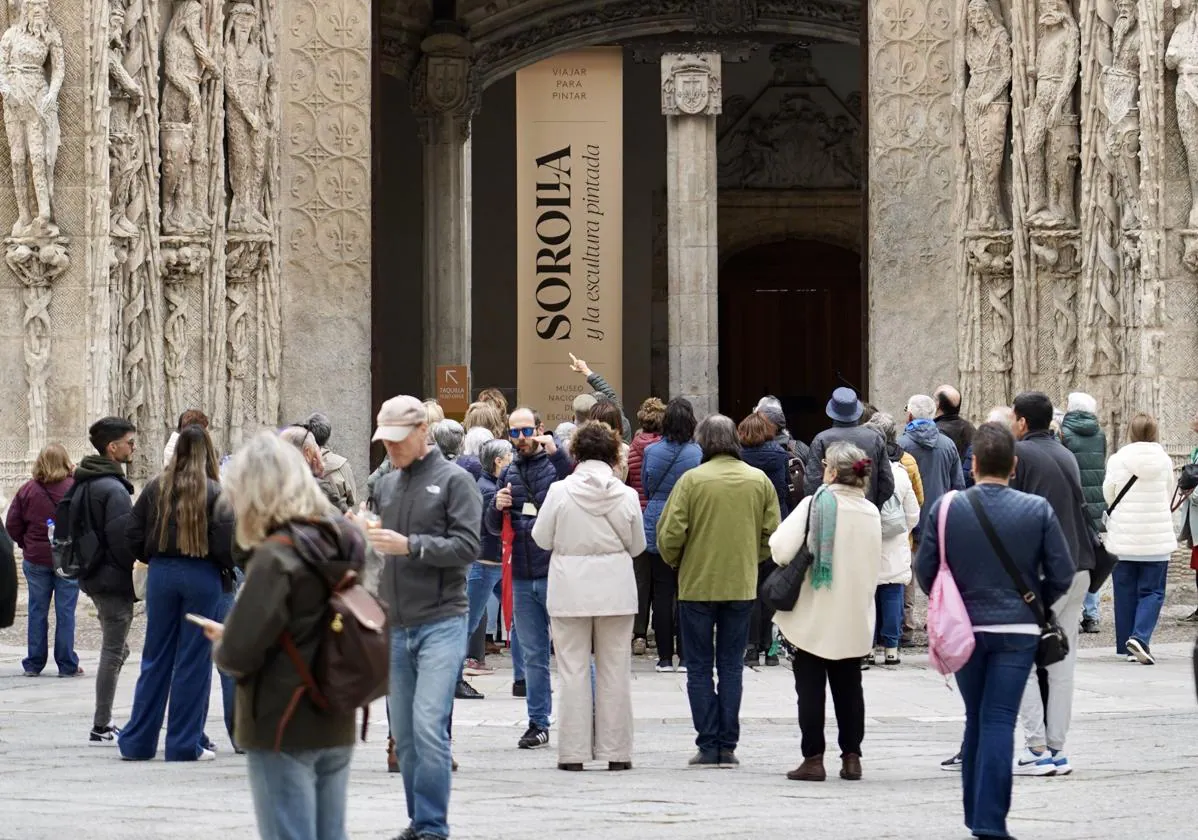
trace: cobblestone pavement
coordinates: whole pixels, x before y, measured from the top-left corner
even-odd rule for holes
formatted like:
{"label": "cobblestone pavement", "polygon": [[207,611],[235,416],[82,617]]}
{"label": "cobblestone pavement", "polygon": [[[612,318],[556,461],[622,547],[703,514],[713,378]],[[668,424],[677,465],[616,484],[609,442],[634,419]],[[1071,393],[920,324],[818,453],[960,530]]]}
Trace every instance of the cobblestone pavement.
{"label": "cobblestone pavement", "polygon": [[[963,838],[958,775],[938,770],[939,761],[956,751],[961,731],[960,698],[915,655],[897,669],[875,668],[864,675],[868,716],[863,782],[789,783],[783,775],[800,761],[792,677],[786,666],[746,671],[739,771],[685,770],[693,744],[683,675],[653,673],[645,659],[635,664],[636,770],[611,774],[597,765],[582,775],[555,771],[556,750],[520,751],[514,747],[523,725],[523,701],[511,698],[507,656],[492,658],[499,672],[473,681],[489,698],[456,704],[456,754],[462,766],[455,776],[451,820],[455,838],[687,839],[801,836],[806,840]],[[79,680],[20,676],[21,648],[0,645],[0,840],[141,840],[145,838],[254,838],[253,821],[242,759],[225,750],[208,764],[122,763],[113,749],[85,746],[93,699],[94,651],[81,654],[89,676]],[[1198,718],[1188,644],[1154,645],[1161,663],[1152,669],[1123,661],[1104,649],[1082,652],[1069,752],[1077,772],[1063,779],[1017,779],[1010,829],[1021,839],[1193,837],[1194,780],[1198,777]],[[350,806],[351,838],[392,838],[403,825],[402,780],[385,772],[382,726],[355,755]],[[127,717],[137,673],[136,654],[122,676],[117,703],[118,720]],[[208,732],[223,745],[219,697],[214,695]],[[382,704],[371,718],[382,721]]]}

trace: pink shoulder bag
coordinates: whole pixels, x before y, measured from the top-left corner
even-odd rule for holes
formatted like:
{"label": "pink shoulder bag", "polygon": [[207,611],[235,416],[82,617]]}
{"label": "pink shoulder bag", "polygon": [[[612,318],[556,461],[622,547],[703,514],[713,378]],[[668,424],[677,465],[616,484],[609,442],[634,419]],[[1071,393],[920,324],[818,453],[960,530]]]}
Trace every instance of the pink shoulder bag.
{"label": "pink shoulder bag", "polygon": [[946,525],[949,510],[957,491],[949,491],[941,500],[938,516],[939,570],[930,593],[927,620],[929,639],[929,658],[934,668],[940,673],[947,676],[960,670],[971,659],[975,646],[974,631],[962,597],[946,560]]}

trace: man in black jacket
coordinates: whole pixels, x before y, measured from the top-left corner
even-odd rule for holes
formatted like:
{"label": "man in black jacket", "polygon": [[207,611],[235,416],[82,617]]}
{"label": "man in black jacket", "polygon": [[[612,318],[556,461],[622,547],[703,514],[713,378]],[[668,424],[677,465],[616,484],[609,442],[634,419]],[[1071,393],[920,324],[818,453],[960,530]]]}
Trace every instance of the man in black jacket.
{"label": "man in black jacket", "polygon": [[827,415],[833,422],[832,427],[818,434],[811,443],[806,465],[805,485],[804,489],[805,495],[812,495],[823,484],[824,471],[823,460],[826,448],[837,441],[848,441],[862,449],[875,465],[872,478],[866,496],[880,509],[894,493],[894,478],[889,466],[885,442],[876,430],[867,426],[859,426],[858,422],[865,410],[853,389],[843,387],[835,390],[826,408]]}
{"label": "man in black jacket", "polygon": [[1047,694],[1042,694],[1039,676],[1033,672],[1024,694],[1020,715],[1025,731],[1027,748],[1018,760],[1015,770],[1016,775],[1066,775],[1073,771],[1064,749],[1072,711],[1074,677],[1081,612],[1095,558],[1083,501],[1080,473],[1076,459],[1050,431],[1054,408],[1048,396],[1038,392],[1025,392],[1016,398],[1013,406],[1017,464],[1011,487],[1047,499],[1061,524],[1076,570],[1071,588],[1052,605],[1052,611],[1068,638],[1069,654],[1064,660],[1046,668]]}
{"label": "man in black jacket", "polygon": [[939,430],[956,445],[960,459],[964,464],[965,454],[972,441],[975,429],[972,423],[960,416],[960,411],[962,398],[960,392],[952,386],[946,384],[937,388],[934,394],[936,405],[935,423]]}
{"label": "man in black jacket", "polygon": [[124,465],[131,463],[136,444],[134,425],[122,417],[105,417],[89,428],[89,440],[99,454],[85,457],[76,469],[74,498],[87,501],[86,521],[98,533],[100,557],[80,583],[80,588],[95,604],[102,631],[101,651],[96,680],[96,699],[93,725],[88,742],[97,745],[115,745],[121,731],[112,724],[112,707],[120,671],[129,654],[127,639],[133,618],[134,594],[132,579],[133,556],[125,535],[132,506],[133,487],[125,476]]}

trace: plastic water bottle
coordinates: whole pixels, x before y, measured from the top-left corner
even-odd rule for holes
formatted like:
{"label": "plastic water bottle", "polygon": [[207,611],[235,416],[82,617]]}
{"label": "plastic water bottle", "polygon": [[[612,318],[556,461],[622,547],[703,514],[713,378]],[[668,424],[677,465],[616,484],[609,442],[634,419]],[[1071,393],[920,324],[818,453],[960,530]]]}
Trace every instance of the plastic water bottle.
{"label": "plastic water bottle", "polygon": [[46,523],[48,541],[52,548],[55,541],[55,523],[53,519],[48,519]]}

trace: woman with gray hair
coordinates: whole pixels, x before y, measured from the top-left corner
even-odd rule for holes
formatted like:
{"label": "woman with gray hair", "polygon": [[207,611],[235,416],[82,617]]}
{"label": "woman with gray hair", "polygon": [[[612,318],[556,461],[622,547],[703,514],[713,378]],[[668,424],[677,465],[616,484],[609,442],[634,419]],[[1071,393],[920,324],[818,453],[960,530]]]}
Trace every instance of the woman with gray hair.
{"label": "woman with gray hair", "polygon": [[[757,596],[757,566],[770,555],[768,542],[779,521],[778,495],[766,475],[742,462],[736,425],[727,416],[713,415],[700,422],[695,436],[702,453],[702,464],[682,474],[674,485],[656,527],[656,543],[663,562],[679,571],[678,602],[679,621],[688,670],[687,690],[697,734],[698,751],[688,764],[699,767],[738,767],[735,751],[739,741],[739,718],[745,653],[753,604]],[[713,679],[713,669],[719,672],[718,694]],[[649,453],[666,444],[660,443],[649,448]]]}
{"label": "woman with gray hair", "polygon": [[204,626],[205,635],[216,644],[212,656],[218,668],[237,678],[236,743],[247,751],[247,772],[260,834],[266,838],[288,833],[296,826],[322,826],[322,837],[344,837],[347,794],[356,730],[354,711],[337,713],[317,708],[303,688],[303,681],[289,657],[280,651],[280,634],[289,634],[304,661],[312,661],[318,654],[328,607],[328,592],[350,572],[365,573],[365,541],[360,529],[333,513],[296,450],[268,432],[249,440],[232,458],[222,486],[232,504],[237,545],[252,552],[242,592],[223,625],[212,621]]}
{"label": "woman with gray hair", "polygon": [[823,486],[799,505],[768,541],[774,560],[780,567],[791,563],[805,544],[813,557],[794,609],[776,613],[774,621],[795,650],[792,659],[799,710],[803,763],[786,776],[795,781],[822,781],[826,778],[824,759],[825,696],[830,684],[838,722],[843,780],[861,779],[861,743],[864,737],[865,715],[860,663],[872,649],[875,627],[874,596],[881,569],[882,542],[879,509],[864,496],[874,465],[861,448],[844,441],[831,444],[824,456]]}

